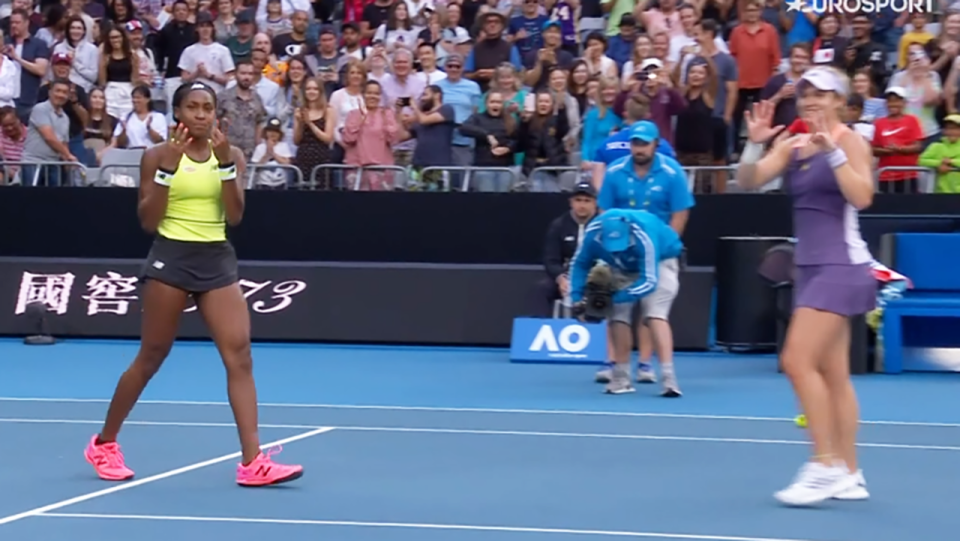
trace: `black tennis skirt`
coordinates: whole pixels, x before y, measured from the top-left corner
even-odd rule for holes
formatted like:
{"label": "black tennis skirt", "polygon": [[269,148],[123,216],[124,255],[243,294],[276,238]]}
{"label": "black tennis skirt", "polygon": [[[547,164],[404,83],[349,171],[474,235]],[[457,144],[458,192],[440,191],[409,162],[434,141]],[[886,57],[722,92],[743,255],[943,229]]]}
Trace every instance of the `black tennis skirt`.
{"label": "black tennis skirt", "polygon": [[152,279],[192,294],[198,294],[225,287],[237,282],[239,278],[237,257],[234,248],[228,241],[218,242],[190,242],[173,240],[158,236],[155,240],[141,272],[141,281]]}

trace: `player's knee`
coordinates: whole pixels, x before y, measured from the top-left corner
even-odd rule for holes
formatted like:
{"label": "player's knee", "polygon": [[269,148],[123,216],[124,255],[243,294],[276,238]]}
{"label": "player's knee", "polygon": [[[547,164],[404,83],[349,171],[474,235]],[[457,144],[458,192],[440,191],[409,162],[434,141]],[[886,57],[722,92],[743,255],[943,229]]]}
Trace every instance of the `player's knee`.
{"label": "player's knee", "polygon": [[173,344],[167,344],[144,342],[141,346],[139,353],[133,367],[136,370],[143,376],[148,379],[152,377],[159,369],[167,357]]}
{"label": "player's knee", "polygon": [[247,375],[252,374],[252,358],[250,341],[238,340],[235,344],[231,344],[223,348],[223,359],[228,374],[233,375]]}
{"label": "player's knee", "polygon": [[784,348],[780,356],[781,366],[784,374],[792,380],[800,379],[814,371],[813,365],[803,353],[793,348]]}

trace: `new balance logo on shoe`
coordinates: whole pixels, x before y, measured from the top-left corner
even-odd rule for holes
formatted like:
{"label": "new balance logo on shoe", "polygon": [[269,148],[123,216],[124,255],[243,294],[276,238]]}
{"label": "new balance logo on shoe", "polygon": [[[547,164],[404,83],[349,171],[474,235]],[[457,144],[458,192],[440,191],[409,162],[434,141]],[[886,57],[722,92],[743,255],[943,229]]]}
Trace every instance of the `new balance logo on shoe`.
{"label": "new balance logo on shoe", "polygon": [[264,477],[268,476],[272,468],[273,467],[267,466],[260,466],[256,472],[256,476]]}

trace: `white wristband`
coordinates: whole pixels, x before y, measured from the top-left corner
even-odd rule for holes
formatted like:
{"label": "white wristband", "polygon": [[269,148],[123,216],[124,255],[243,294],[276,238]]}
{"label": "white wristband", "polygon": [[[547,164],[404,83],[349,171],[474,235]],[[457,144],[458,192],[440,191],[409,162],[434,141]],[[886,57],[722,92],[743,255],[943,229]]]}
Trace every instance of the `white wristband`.
{"label": "white wristband", "polygon": [[156,172],[153,180],[156,184],[170,188],[172,181],[175,174],[165,170],[158,168]]}
{"label": "white wristband", "polygon": [[743,151],[741,154],[740,163],[745,164],[755,164],[764,156],[764,145],[748,141],[745,146]]}
{"label": "white wristband", "polygon": [[827,160],[831,168],[835,169],[840,167],[848,162],[848,158],[844,151],[839,148],[837,148],[830,152],[826,156]]}

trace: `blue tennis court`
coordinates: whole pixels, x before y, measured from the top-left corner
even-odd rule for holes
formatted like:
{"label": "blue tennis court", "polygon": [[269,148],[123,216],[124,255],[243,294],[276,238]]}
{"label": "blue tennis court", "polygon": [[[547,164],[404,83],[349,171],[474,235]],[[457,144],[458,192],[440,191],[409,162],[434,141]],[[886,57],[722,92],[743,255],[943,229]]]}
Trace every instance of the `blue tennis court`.
{"label": "blue tennis court", "polygon": [[861,457],[873,498],[866,502],[834,502],[813,510],[779,508],[771,494],[786,484],[808,454],[804,433],[793,426],[794,404],[789,387],[770,356],[680,355],[676,363],[685,398],[670,401],[656,396],[657,386],[640,386],[633,395],[605,396],[592,380],[593,366],[510,365],[504,350],[488,350],[260,345],[253,348],[261,405],[262,441],[283,443],[282,461],[304,464],[306,475],[296,483],[264,489],[243,489],[234,484],[238,445],[218,356],[212,344],[178,344],[119,439],[137,479],[121,485],[100,481],[81,455],[88,438],[98,431],[117,378],[135,354],[136,342],[67,342],[47,349],[0,341],[0,486],[0,538],[66,541],[89,538],[159,541],[170,539],[420,541],[555,541],[627,538],[727,541],[954,541],[956,536],[960,480],[960,398],[955,375],[868,376],[856,379],[864,418]]}

